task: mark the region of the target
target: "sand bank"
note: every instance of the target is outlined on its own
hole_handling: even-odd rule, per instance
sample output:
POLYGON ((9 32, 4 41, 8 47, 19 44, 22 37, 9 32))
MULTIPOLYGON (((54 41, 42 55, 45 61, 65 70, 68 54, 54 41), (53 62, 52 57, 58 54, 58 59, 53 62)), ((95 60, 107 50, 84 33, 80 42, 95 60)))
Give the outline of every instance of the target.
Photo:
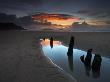
POLYGON ((1 31, 0 34, 0 82, 75 82, 75 80, 74 78, 69 76, 68 74, 64 73, 64 71, 60 69, 56 66, 52 64, 48 58, 44 55, 43 55, 40 47, 39 40, 37 38, 42 34, 40 33, 34 32, 30 32, 12 31, 1 31))

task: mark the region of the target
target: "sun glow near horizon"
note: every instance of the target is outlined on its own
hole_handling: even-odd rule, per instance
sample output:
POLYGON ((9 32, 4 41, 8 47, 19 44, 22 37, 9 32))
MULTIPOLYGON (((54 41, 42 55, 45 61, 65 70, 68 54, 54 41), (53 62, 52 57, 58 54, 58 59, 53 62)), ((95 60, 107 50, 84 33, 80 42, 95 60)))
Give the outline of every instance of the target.
POLYGON ((70 18, 68 19, 54 19, 48 20, 47 18, 47 21, 52 23, 53 24, 65 26, 69 26, 73 24, 74 22, 78 22, 80 20, 76 18, 70 18))
POLYGON ((75 22, 79 22, 80 20, 80 18, 69 16, 71 15, 57 14, 40 14, 38 15, 31 16, 33 17, 31 18, 35 21, 39 21, 41 23, 51 23, 51 25, 58 25, 66 27, 66 26, 70 26, 75 22))

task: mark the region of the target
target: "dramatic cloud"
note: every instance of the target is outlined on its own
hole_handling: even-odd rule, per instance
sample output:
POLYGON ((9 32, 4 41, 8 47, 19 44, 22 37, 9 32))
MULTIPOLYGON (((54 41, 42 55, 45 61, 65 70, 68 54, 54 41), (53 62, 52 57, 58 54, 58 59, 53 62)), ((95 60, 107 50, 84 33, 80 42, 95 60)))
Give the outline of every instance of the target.
POLYGON ((71 15, 65 14, 52 14, 44 13, 40 13, 32 16, 33 20, 39 22, 43 23, 50 22, 52 24, 61 25, 65 26, 64 25, 66 26, 71 25, 75 22, 79 22, 80 20, 80 18, 75 17, 71 15))
POLYGON ((15 15, 20 16, 31 15, 32 13, 39 12, 55 13, 59 13, 70 14, 78 16, 81 18, 84 18, 86 21, 89 17, 90 20, 90 18, 102 20, 104 19, 105 21, 109 19, 110 17, 110 0, 0 0, 0 11, 4 13, 11 14, 17 14, 15 15))
POLYGON ((79 10, 83 10, 85 9, 97 11, 102 10, 110 10, 110 1, 108 0, 0 0, 0 11, 6 12, 8 13, 15 13, 19 15, 20 14, 21 16, 24 12, 25 14, 28 13, 39 11, 55 12, 74 12, 79 10), (17 11, 17 13, 15 12, 13 11, 17 11), (10 9, 10 12, 9 11, 10 9))

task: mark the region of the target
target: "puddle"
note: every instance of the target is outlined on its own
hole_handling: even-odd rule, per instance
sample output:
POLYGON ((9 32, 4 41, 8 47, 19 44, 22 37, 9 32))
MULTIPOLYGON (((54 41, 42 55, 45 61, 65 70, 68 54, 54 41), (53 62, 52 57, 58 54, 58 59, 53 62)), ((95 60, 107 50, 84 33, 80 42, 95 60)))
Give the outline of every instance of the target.
POLYGON ((50 39, 48 38, 40 39, 41 41, 42 49, 45 55, 49 57, 52 61, 54 63, 64 70, 70 74, 79 82, 102 82, 106 81, 104 82, 109 82, 110 78, 109 79, 110 75, 110 60, 109 58, 101 57, 100 55, 96 54, 92 54, 92 49, 87 49, 87 51, 83 51, 79 49, 75 49, 74 47, 73 49, 71 48, 75 46, 71 46, 74 45, 74 38, 71 38, 70 43, 68 43, 69 45, 69 47, 65 46, 66 45, 62 42, 64 41, 55 40, 54 41, 52 37, 50 39))

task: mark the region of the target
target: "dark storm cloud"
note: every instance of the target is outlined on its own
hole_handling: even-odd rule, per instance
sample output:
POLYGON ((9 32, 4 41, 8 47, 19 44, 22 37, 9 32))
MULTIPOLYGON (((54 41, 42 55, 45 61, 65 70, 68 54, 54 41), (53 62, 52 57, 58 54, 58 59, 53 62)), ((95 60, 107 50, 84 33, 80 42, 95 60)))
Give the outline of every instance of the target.
POLYGON ((108 21, 105 21, 105 23, 110 25, 110 20, 106 20, 108 21))
POLYGON ((91 12, 88 10, 81 10, 75 13, 83 14, 87 14, 91 12))
POLYGON ((99 18, 101 19, 102 18, 110 18, 110 10, 106 11, 106 10, 99 11, 91 10, 81 10, 75 13, 85 15, 88 17, 99 18))
POLYGON ((0 0, 1 3, 12 3, 10 4, 17 3, 22 3, 31 4, 36 3, 34 4, 39 4, 39 5, 43 3, 43 0, 0 0))
POLYGON ((16 14, 19 15, 17 16, 22 15, 20 16, 28 14, 32 12, 34 8, 37 8, 43 4, 42 0, 37 1, 39 0, 0 0, 0 10, 1 12, 5 12, 11 14, 16 14))
POLYGON ((73 12, 72 14, 74 14, 74 12, 78 12, 78 13, 83 14, 90 16, 97 16, 104 17, 108 17, 110 13, 109 14, 110 8, 110 0, 0 0, 0 10, 1 12, 5 12, 11 14, 11 13, 16 14, 19 16, 28 14, 39 11, 48 12, 64 12, 69 13, 73 12))
MULTIPOLYGON (((14 13, 13 14, 21 15, 19 14, 23 15, 21 14, 27 14, 28 12, 28 14, 33 12, 40 11, 59 10, 61 6, 62 7, 63 7, 67 1, 65 0, 61 0, 61 2, 58 1, 60 0, 51 0, 53 1, 47 0, 0 0, 0 10, 1 12, 5 12, 10 14, 14 13)), ((73 0, 76 1, 78 0, 73 0)))

